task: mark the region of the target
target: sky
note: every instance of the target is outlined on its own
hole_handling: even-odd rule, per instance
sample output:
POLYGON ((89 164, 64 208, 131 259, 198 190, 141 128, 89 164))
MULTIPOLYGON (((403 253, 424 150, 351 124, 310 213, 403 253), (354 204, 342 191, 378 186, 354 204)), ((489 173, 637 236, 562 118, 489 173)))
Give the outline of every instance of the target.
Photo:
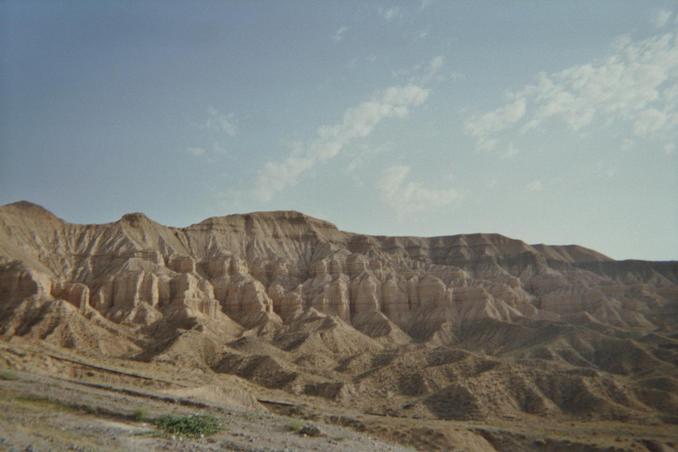
POLYGON ((370 234, 431 236, 492 231, 530 243, 580 244, 618 259, 678 260, 678 4, 674 1, 413 1, 290 0, 214 1, 0 1, 0 205, 25 199, 39 204, 70 222, 104 224, 136 210, 165 225, 186 226, 211 216, 266 210, 297 210, 332 222, 343 230, 370 234))

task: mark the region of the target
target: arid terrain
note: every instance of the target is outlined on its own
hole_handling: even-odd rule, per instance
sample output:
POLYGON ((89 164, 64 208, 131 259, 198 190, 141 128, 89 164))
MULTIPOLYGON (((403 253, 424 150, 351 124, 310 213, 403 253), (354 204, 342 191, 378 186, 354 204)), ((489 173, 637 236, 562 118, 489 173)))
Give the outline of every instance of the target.
POLYGON ((617 261, 580 246, 532 245, 497 234, 475 234, 425 238, 372 236, 340 231, 330 223, 289 210, 210 218, 184 229, 164 226, 139 213, 127 214, 113 224, 71 225, 35 203, 18 202, 0 208, 0 450, 77 450, 535 450, 675 450, 678 446, 678 262, 617 261), (222 432, 203 438, 182 438, 161 433, 150 420, 167 413, 210 413, 223 421, 222 432), (299 434, 301 423, 319 427, 319 436, 299 434))

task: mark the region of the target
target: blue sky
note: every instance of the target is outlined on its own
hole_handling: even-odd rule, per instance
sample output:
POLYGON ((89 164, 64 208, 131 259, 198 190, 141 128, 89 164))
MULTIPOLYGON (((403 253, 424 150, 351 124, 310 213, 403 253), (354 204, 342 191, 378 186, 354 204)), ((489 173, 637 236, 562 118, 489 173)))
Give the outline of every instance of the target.
POLYGON ((678 254, 678 3, 666 1, 512 1, 215 1, 183 2, 161 1, 0 1, 0 204, 26 199, 40 204, 73 223, 111 222, 127 212, 142 211, 160 223, 183 227, 209 216, 260 210, 294 209, 332 221, 344 230, 387 235, 440 235, 495 231, 531 243, 582 244, 617 258, 676 259, 678 254))

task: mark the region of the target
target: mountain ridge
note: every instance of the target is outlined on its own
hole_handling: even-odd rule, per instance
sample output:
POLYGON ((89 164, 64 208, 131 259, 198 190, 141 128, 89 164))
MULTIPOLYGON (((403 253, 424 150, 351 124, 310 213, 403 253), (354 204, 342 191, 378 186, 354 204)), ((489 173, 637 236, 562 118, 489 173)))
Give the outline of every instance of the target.
POLYGON ((617 261, 585 247, 533 245, 498 234, 466 234, 431 237, 395 237, 364 235, 341 231, 333 224, 291 210, 212 217, 184 228, 165 227, 140 213, 129 213, 112 223, 79 225, 65 222, 43 208, 25 201, 0 207, 0 339, 38 341, 90 356, 239 376, 264 387, 398 416, 465 420, 549 414, 563 420, 585 416, 603 419, 673 419, 678 409, 678 398, 670 389, 678 386, 678 262, 617 261))
MULTIPOLYGON (((592 249, 574 244, 559 245, 531 244, 518 239, 514 239, 499 233, 470 233, 426 236, 366 234, 354 232, 342 231, 334 224, 328 221, 308 215, 296 210, 285 210, 259 211, 212 216, 193 224, 182 227, 164 225, 152 219, 142 212, 131 212, 123 214, 119 219, 105 223, 72 223, 63 219, 44 207, 26 200, 22 200, 0 206, 0 213, 8 211, 30 212, 39 216, 52 218, 71 226, 104 226, 125 223, 138 223, 144 221, 169 229, 185 231, 211 225, 219 225, 250 221, 250 219, 258 220, 299 222, 304 220, 310 224, 319 225, 346 235, 373 238, 377 240, 424 240, 428 241, 451 240, 462 242, 470 240, 475 241, 482 241, 517 242, 540 251, 545 250, 557 255, 562 259, 565 254, 567 259, 583 262, 607 260, 611 262, 615 260, 592 249), (589 259, 575 259, 567 254, 584 255, 589 259)), ((624 259, 616 262, 629 261, 654 262, 674 262, 673 260, 667 261, 656 261, 637 259, 624 259)))

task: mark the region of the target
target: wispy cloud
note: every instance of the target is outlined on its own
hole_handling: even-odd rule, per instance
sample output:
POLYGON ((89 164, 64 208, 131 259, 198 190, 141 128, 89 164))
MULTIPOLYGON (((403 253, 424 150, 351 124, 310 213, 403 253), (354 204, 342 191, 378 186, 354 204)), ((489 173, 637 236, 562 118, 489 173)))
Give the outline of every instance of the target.
POLYGON ((459 73, 445 70, 446 61, 444 56, 439 55, 434 57, 429 61, 425 63, 421 63, 409 68, 397 70, 392 72, 393 77, 404 79, 409 83, 424 84, 429 84, 433 82, 439 82, 451 80, 455 80, 463 76, 459 73))
POLYGON ((389 144, 377 146, 368 146, 363 144, 358 146, 351 146, 351 150, 347 150, 347 156, 350 160, 346 167, 346 172, 353 175, 357 172, 367 167, 370 162, 371 162, 381 154, 392 150, 393 146, 389 144))
POLYGON ((388 118, 402 118, 408 115, 410 108, 420 105, 426 101, 429 91, 417 85, 410 84, 405 86, 395 86, 387 88, 371 99, 345 111, 342 120, 335 124, 321 126, 317 129, 316 136, 311 142, 297 146, 283 161, 269 161, 259 171, 255 182, 254 196, 263 201, 270 200, 276 193, 296 184, 300 177, 318 163, 333 159, 352 141, 368 136, 381 121, 388 118))
POLYGON ((669 116, 666 112, 658 110, 654 108, 649 108, 640 112, 639 112, 633 125, 633 129, 636 136, 645 137, 652 135, 663 127, 666 123, 669 116))
POLYGON ((610 165, 603 161, 599 161, 594 168, 593 172, 596 177, 600 179, 609 179, 615 177, 617 173, 617 169, 614 165, 610 165))
POLYGON ((381 7, 378 8, 378 12, 381 17, 388 22, 391 22, 403 16, 402 8, 395 6, 387 8, 381 7))
POLYGON ((495 150, 500 140, 510 141, 509 132, 525 133, 550 121, 559 121, 575 132, 582 131, 598 119, 605 124, 617 123, 628 124, 636 137, 655 137, 678 131, 678 39, 675 33, 666 33, 635 42, 627 37, 616 41, 613 53, 603 59, 599 59, 587 64, 576 65, 555 73, 539 73, 535 82, 507 95, 507 101, 495 110, 475 115, 465 122, 465 130, 475 141, 479 150, 495 150))
POLYGON ((210 130, 223 132, 232 137, 236 136, 239 131, 235 122, 235 115, 231 113, 226 114, 222 113, 212 106, 208 110, 208 117, 202 125, 202 128, 210 130))
POLYGON ((335 32, 332 36, 332 38, 335 42, 339 42, 343 40, 346 33, 349 29, 349 27, 345 26, 340 26, 335 32))
POLYGON ((505 150, 500 155, 502 159, 511 159, 513 158, 520 153, 520 150, 513 145, 513 143, 509 143, 505 150))
POLYGON ((207 108, 207 118, 200 123, 195 124, 197 128, 202 130, 201 137, 198 145, 187 148, 186 152, 195 157, 203 157, 208 156, 208 161, 213 161, 216 156, 226 156, 228 153, 222 144, 225 138, 234 138, 238 133, 238 129, 235 120, 235 115, 232 113, 225 114, 213 107, 207 108), (211 140, 213 144, 209 146, 204 143, 211 140))
POLYGON ((415 41, 417 41, 425 39, 429 37, 430 33, 429 29, 423 29, 416 32, 413 39, 415 41))
POLYGON ((655 16, 653 21, 656 28, 662 28, 666 26, 669 22, 673 16, 673 12, 668 10, 663 9, 657 12, 655 16))
POLYGON ((410 214, 443 207, 462 198, 461 194, 454 189, 438 189, 426 187, 421 182, 408 180, 411 168, 405 165, 394 165, 384 170, 377 184, 379 192, 384 203, 394 210, 399 218, 404 218, 410 214))
POLYGON ((535 192, 539 192, 543 190, 543 183, 539 180, 534 180, 532 181, 526 185, 526 189, 529 191, 535 192))
POLYGON ((423 10, 428 8, 433 2, 433 0, 421 0, 420 3, 420 9, 422 9, 423 10))
POLYGON ((200 147, 189 147, 186 151, 191 155, 197 157, 203 156, 207 154, 207 152, 204 148, 200 147))
POLYGON ((377 55, 369 55, 365 57, 355 57, 350 60, 347 65, 348 69, 353 70, 357 68, 361 68, 362 69, 366 66, 371 65, 377 61, 377 55))
POLYGON ((473 118, 465 123, 465 131, 476 139, 476 142, 479 149, 489 151, 494 150, 497 146, 496 134, 514 125, 524 117, 526 110, 526 102, 525 98, 520 97, 513 100, 509 103, 497 109, 473 118))

